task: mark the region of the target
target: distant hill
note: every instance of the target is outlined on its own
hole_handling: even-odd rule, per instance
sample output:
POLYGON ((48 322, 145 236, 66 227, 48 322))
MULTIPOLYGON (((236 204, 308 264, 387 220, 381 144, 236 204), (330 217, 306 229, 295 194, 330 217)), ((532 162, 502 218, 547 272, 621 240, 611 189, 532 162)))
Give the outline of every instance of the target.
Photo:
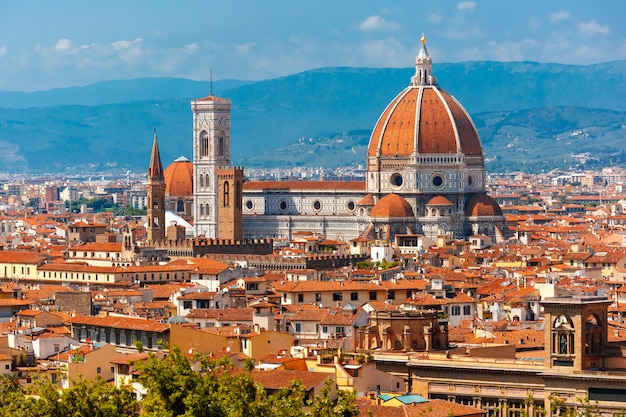
MULTIPOLYGON (((192 156, 192 117, 189 100, 210 94, 209 82, 174 79, 140 79, 123 81, 109 81, 88 86, 31 93, 0 93, 0 172, 61 172, 83 170, 129 169, 140 172, 147 168, 153 128, 157 128, 163 161, 166 165, 180 155, 192 156)), ((626 61, 585 66, 569 66, 556 64, 480 62, 435 65, 434 72, 441 86, 456 97, 472 115, 480 131, 490 169, 505 170, 517 166, 535 170, 550 169, 555 148, 569 149, 559 137, 571 135, 577 147, 566 152, 583 153, 589 151, 592 156, 615 162, 624 148, 623 120, 626 109, 626 61), (593 140, 579 141, 575 130, 582 130, 594 136, 593 140)), ((276 151, 319 139, 361 135, 351 153, 364 163, 364 152, 359 157, 359 146, 367 147, 368 134, 354 135, 350 132, 371 130, 384 107, 408 84, 414 69, 323 68, 276 79, 253 82, 230 80, 213 83, 214 94, 233 100, 231 158, 234 164, 254 166, 289 166, 301 156, 293 151, 283 153, 276 151)), ((330 164, 334 150, 329 154, 301 162, 318 166, 330 164)))
MULTIPOLYGON (((626 141, 624 141, 626 121, 626 112, 568 107, 555 107, 517 111, 480 113, 473 117, 482 138, 487 168, 490 172, 521 171, 534 172, 547 171, 554 168, 594 169, 610 165, 626 166, 626 141)), ((331 168, 364 166, 371 129, 334 134, 325 137, 303 138, 294 143, 267 151, 249 158, 246 165, 251 168, 265 167, 276 168, 286 168, 308 166, 331 168)))
POLYGON ((0 108, 16 108, 47 107, 71 105, 100 106, 98 105, 135 101, 193 97, 198 98, 209 94, 212 87, 215 92, 223 91, 251 83, 249 81, 233 80, 224 80, 214 81, 211 86, 211 81, 196 81, 178 78, 139 78, 130 80, 113 80, 100 82, 81 87, 60 88, 45 91, 25 92, 0 91, 0 108))

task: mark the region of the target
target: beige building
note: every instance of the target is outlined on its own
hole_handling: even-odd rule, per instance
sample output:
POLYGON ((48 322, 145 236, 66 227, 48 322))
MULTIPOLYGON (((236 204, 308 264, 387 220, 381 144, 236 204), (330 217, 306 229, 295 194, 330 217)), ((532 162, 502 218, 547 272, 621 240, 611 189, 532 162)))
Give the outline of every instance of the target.
POLYGON ((548 298, 541 302, 545 313, 545 347, 543 351, 517 351, 514 345, 499 345, 412 353, 402 352, 374 355, 379 368, 395 375, 404 375, 407 383, 406 390, 431 399, 443 399, 488 410, 490 414, 506 417, 520 416, 523 412, 530 416, 540 415, 541 410, 550 410, 555 398, 561 398, 565 407, 582 409, 581 399, 587 399, 593 404, 597 403, 601 416, 618 416, 626 407, 626 358, 623 343, 608 343, 607 320, 607 308, 611 301, 603 297, 591 296, 571 296, 567 297, 548 298))

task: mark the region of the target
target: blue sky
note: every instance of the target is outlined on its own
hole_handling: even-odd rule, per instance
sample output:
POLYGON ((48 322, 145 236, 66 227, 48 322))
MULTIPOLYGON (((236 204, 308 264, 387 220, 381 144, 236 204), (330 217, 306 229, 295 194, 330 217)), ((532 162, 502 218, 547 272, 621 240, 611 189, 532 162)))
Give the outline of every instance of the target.
POLYGON ((207 81, 211 67, 215 78, 257 80, 277 77, 315 68, 331 66, 376 67, 408 67, 413 65, 422 32, 426 34, 430 54, 436 63, 478 60, 554 62, 568 64, 587 64, 626 59, 626 0, 571 1, 525 0, 427 1, 415 0, 381 1, 357 0, 235 0, 135 1, 21 0, 0 2, 0 90, 31 91, 87 84, 103 80, 145 77, 180 77, 207 81))

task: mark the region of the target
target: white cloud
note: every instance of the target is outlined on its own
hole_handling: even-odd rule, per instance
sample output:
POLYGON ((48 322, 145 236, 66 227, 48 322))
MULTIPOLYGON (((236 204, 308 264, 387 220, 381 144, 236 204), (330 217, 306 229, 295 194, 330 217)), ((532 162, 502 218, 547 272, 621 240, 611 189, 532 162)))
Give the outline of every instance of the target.
POLYGON ((471 2, 465 1, 467 2, 462 2, 458 3, 457 8, 458 11, 472 10, 475 9, 476 4, 475 2, 471 2))
POLYGON ((117 50, 121 50, 139 46, 143 41, 143 39, 139 38, 134 39, 136 40, 130 41, 125 40, 113 42, 112 44, 113 48, 117 50))
POLYGON ((7 47, 5 46, 0 46, 0 58, 6 55, 8 51, 7 47))
POLYGON ((601 25, 594 19, 587 22, 580 22, 578 25, 578 29, 581 34, 587 36, 593 36, 598 34, 603 35, 607 35, 610 33, 610 29, 608 25, 601 25))
POLYGON ((394 22, 389 21, 382 17, 377 15, 374 15, 369 17, 359 25, 359 29, 364 31, 375 30, 379 30, 394 29, 398 28, 398 24, 394 22))
POLYGON ((185 46, 185 51, 191 54, 195 53, 198 49, 198 47, 197 43, 194 42, 185 46))
POLYGON ((249 42, 251 43, 242 44, 238 44, 234 45, 236 51, 240 54, 245 54, 249 53, 256 44, 255 42, 249 42))
POLYGON ((54 47, 54 50, 58 52, 65 53, 72 53, 76 51, 76 49, 73 45, 71 40, 63 38, 58 40, 54 47))
POLYGON ((565 10, 561 10, 561 11, 555 13, 551 13, 549 16, 549 20, 553 23, 557 23, 557 22, 569 19, 571 16, 571 14, 565 10))

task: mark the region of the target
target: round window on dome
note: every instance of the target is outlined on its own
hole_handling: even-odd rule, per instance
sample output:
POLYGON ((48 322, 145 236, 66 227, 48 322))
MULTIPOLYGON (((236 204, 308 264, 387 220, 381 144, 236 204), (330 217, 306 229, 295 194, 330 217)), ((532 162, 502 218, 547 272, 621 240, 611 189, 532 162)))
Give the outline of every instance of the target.
POLYGON ((353 212, 355 210, 356 206, 354 202, 355 201, 349 201, 347 204, 347 209, 351 212, 353 212))
POLYGON ((247 209, 250 210, 252 210, 254 207, 254 205, 252 201, 251 200, 247 200, 245 204, 247 209))
POLYGON ((282 212, 283 211, 287 210, 288 205, 286 201, 285 200, 281 200, 279 204, 279 208, 282 212))
POLYGON ((475 179, 474 174, 469 174, 468 179, 468 186, 470 189, 474 189, 476 184, 476 183, 475 179))
POLYGON ((443 175, 439 173, 438 174, 434 174, 431 178, 431 183, 432 187, 436 189, 440 189, 444 188, 445 184, 445 179, 443 175))
POLYGON ((403 183, 403 179, 402 175, 398 173, 395 173, 391 176, 390 181, 391 185, 393 189, 399 189, 402 187, 403 183))
POLYGON ((316 212, 317 211, 321 210, 322 206, 321 202, 319 200, 315 200, 313 204, 313 208, 316 212))

